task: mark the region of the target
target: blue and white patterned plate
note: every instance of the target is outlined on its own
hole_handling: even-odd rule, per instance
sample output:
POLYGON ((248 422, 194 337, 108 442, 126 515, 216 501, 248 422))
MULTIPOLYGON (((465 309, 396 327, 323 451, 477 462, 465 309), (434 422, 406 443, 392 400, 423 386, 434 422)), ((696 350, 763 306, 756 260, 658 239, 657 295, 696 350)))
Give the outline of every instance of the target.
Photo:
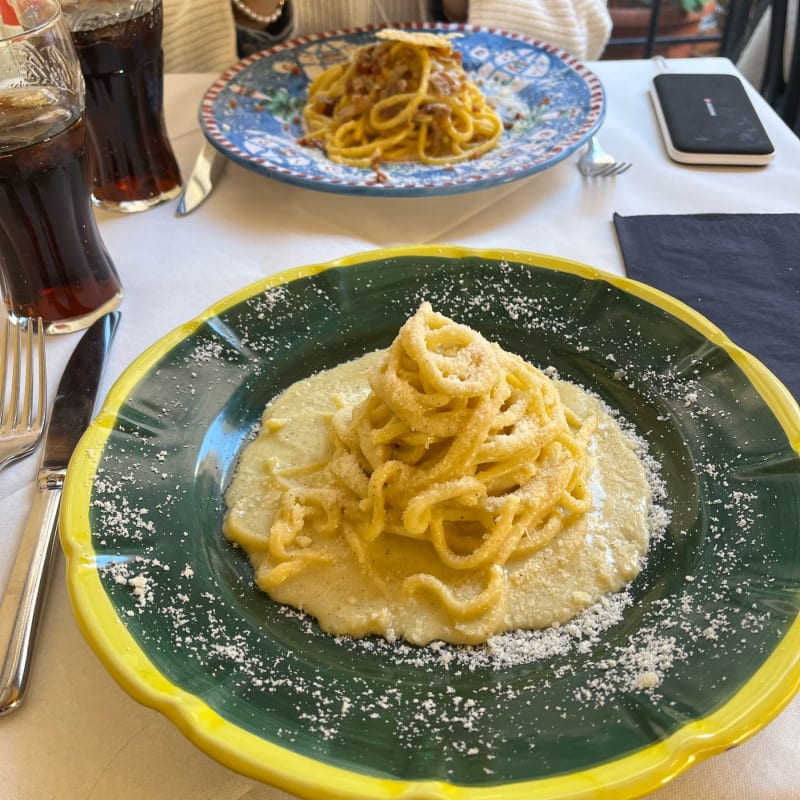
POLYGON ((201 104, 200 123, 208 139, 236 163, 272 178, 322 191, 393 196, 413 196, 462 193, 517 180, 555 165, 579 148, 600 127, 605 111, 605 93, 599 80, 585 65, 557 47, 516 34, 463 25, 417 24, 398 26, 418 30, 460 34, 453 44, 462 54, 465 70, 501 114, 506 127, 499 146, 480 158, 447 167, 436 167, 415 163, 381 165, 384 181, 372 169, 345 166, 332 162, 318 148, 302 146, 298 141, 303 133, 301 117, 309 82, 332 63, 347 59, 356 48, 374 40, 375 26, 300 38, 246 58, 226 70, 208 90, 201 104))

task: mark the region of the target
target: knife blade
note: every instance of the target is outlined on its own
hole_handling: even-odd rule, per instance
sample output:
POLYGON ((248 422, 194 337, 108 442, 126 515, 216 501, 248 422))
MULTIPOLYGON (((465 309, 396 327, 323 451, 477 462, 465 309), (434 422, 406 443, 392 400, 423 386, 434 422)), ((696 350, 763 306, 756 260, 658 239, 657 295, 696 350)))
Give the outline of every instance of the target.
POLYGON ((192 172, 179 199, 176 211, 176 216, 184 216, 190 213, 203 203, 212 191, 225 168, 228 159, 207 140, 206 140, 198 155, 192 172))
POLYGON ((44 606, 57 539, 56 534, 62 489, 69 460, 80 438, 92 419, 95 402, 107 354, 119 320, 120 311, 115 311, 100 318, 83 334, 68 361, 57 390, 47 429, 34 498, 5 594, 0 605, 0 653, 4 655, 0 675, 0 717, 16 710, 22 702, 27 685, 38 626, 44 606))

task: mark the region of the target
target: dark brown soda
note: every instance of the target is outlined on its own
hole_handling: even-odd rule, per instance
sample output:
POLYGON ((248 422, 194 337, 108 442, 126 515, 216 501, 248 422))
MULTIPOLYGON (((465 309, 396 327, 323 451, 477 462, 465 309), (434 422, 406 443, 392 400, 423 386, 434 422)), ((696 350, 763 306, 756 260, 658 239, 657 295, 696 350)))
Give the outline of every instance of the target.
POLYGON ((86 316, 113 299, 121 290, 117 274, 100 237, 87 189, 86 135, 84 119, 80 118, 60 133, 35 143, 8 150, 0 150, 0 258, 2 262, 3 294, 8 311, 15 316, 41 316, 46 323, 86 316))
POLYGON ((92 190, 95 198, 112 203, 122 203, 159 197, 177 189, 181 183, 179 168, 167 137, 163 115, 163 52, 161 46, 163 15, 161 4, 157 2, 153 10, 129 20, 90 30, 72 30, 72 38, 80 60, 86 86, 86 113, 89 125, 92 190))

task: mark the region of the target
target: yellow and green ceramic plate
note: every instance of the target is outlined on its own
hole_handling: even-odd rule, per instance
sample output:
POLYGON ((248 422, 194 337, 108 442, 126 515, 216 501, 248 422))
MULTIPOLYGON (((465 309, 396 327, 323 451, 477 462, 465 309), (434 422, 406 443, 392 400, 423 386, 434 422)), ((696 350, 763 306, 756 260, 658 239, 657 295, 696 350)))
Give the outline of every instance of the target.
POLYGON ((82 631, 115 678, 136 699, 163 712, 201 749, 235 770, 308 798, 455 800, 633 799, 655 789, 694 762, 741 742, 769 722, 794 695, 800 682, 800 413, 786 389, 760 364, 688 307, 649 287, 551 256, 422 246, 373 252, 276 276, 238 291, 154 345, 131 365, 115 385, 70 464, 60 523, 71 596, 82 631), (574 626, 507 639, 492 651, 449 647, 416 648, 327 637, 308 618, 277 605, 255 587, 248 560, 221 535, 225 488, 267 401, 295 380, 390 343, 399 327, 423 300, 529 360, 593 390, 647 441, 667 494, 660 502, 670 524, 652 546, 646 567, 628 591, 611 599, 603 613, 574 626))

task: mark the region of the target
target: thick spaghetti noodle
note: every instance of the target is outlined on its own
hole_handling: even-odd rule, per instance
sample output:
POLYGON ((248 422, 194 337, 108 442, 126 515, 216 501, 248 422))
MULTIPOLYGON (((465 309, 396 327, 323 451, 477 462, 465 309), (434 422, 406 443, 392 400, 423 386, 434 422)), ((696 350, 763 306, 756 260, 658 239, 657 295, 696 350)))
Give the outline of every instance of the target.
POLYGON ((415 161, 433 165, 445 165, 478 157, 496 145, 504 128, 500 117, 487 103, 481 91, 466 77, 460 56, 447 36, 385 29, 375 35, 383 41, 363 46, 346 62, 333 65, 316 77, 310 86, 303 117, 306 134, 301 140, 304 144, 320 146, 331 160, 354 166, 377 166, 386 162, 415 161))
MULTIPOLYGON (((252 484, 231 485, 225 533, 250 553, 259 585, 277 600, 309 610, 334 633, 400 635, 418 644, 436 637, 460 643, 480 641, 499 631, 563 621, 634 576, 647 541, 648 484, 630 446, 613 454, 613 467, 626 470, 631 494, 622 498, 614 524, 627 536, 614 554, 615 567, 610 573, 607 541, 587 528, 593 505, 589 482, 595 466, 590 446, 597 423, 596 406, 588 405, 580 417, 562 403, 556 384, 534 367, 425 305, 404 325, 388 351, 369 357, 366 367, 370 386, 361 401, 340 399, 341 410, 326 417, 323 448, 297 443, 297 426, 284 426, 277 406, 267 410, 260 437, 267 450, 244 456, 269 490, 254 498, 252 484), (568 579, 569 565, 589 573, 558 605, 549 601, 554 585, 568 579), (636 509, 632 520, 623 521, 623 506, 636 509)), ((299 411, 306 428, 316 412, 299 411)), ((296 391, 295 399, 310 389, 304 383, 296 391)))

